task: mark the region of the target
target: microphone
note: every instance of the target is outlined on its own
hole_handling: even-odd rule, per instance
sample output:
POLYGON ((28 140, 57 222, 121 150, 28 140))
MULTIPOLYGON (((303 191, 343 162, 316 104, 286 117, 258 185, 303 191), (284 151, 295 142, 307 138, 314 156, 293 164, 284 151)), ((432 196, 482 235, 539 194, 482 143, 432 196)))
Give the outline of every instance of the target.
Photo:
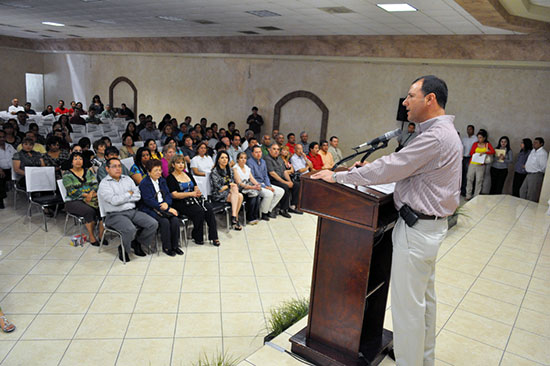
POLYGON ((353 150, 357 150, 369 145, 377 145, 377 144, 386 142, 390 140, 395 137, 399 136, 401 134, 402 130, 398 128, 392 131, 387 132, 383 135, 376 138, 367 142, 361 144, 356 147, 353 148, 353 150))

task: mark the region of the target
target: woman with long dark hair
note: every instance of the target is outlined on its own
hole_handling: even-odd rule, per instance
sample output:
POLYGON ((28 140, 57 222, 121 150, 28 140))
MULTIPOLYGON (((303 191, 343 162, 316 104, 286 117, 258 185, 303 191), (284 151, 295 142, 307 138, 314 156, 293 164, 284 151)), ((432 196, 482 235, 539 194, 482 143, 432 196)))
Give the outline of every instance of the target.
POLYGON ((122 137, 122 146, 120 149, 120 158, 123 159, 136 156, 135 155, 134 142, 134 140, 131 134, 124 134, 122 137))
POLYGON ((239 191, 234 179, 232 170, 229 163, 230 157, 226 151, 222 151, 217 154, 214 167, 211 172, 210 178, 212 187, 212 200, 219 202, 230 202, 231 204, 232 212, 231 225, 234 230, 243 230, 238 221, 238 216, 243 200, 243 196, 239 191))
POLYGON ((506 178, 508 174, 508 166, 513 160, 513 153, 510 147, 510 142, 508 136, 503 136, 499 139, 499 143, 496 149, 505 150, 505 154, 499 154, 495 153, 495 158, 492 164, 490 169, 491 179, 491 185, 490 194, 502 194, 503 189, 506 178))
POLYGON ((137 151, 134 157, 134 164, 129 171, 132 173, 131 177, 138 186, 141 182, 147 175, 147 171, 145 167, 145 163, 150 159, 150 154, 148 149, 144 147, 140 147, 137 151))
POLYGON ((99 95, 94 95, 92 99, 92 101, 89 107, 89 110, 93 110, 97 113, 95 114, 98 115, 102 113, 104 109, 104 107, 103 103, 102 103, 99 95))
POLYGON ((530 153, 533 148, 533 144, 532 140, 528 138, 524 138, 521 143, 521 149, 518 155, 518 158, 515 164, 514 169, 514 173, 512 193, 514 197, 520 197, 520 190, 521 186, 527 175, 525 168, 525 164, 530 153))
POLYGON ((125 130, 124 135, 131 135, 133 139, 133 141, 140 141, 141 139, 137 130, 137 128, 136 123, 131 121, 132 122, 128 122, 128 123, 125 130))
POLYGON ((495 153, 493 146, 487 141, 488 137, 487 131, 483 129, 480 129, 477 134, 478 142, 473 143, 470 153, 471 158, 469 168, 468 166, 466 195, 466 200, 470 200, 472 197, 480 194, 483 185, 486 162, 473 161, 474 154, 475 154, 485 160, 488 155, 494 155, 495 153), (474 179, 475 181, 475 189, 474 186, 474 179))
POLYGON ((149 151, 151 158, 152 159, 161 160, 163 156, 161 152, 158 151, 156 141, 153 139, 147 139, 144 144, 144 148, 145 146, 149 151))

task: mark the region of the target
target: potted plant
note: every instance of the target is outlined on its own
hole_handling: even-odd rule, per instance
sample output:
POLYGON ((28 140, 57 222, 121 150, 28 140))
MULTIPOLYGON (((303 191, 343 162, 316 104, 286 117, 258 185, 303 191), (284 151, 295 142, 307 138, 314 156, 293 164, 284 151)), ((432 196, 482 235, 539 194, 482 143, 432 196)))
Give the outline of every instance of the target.
POLYGON ((459 205, 461 206, 458 206, 454 213, 452 215, 448 216, 448 229, 450 229, 458 223, 458 217, 461 216, 465 217, 469 217, 469 215, 465 213, 464 205, 459 205))
POLYGON ((264 337, 264 344, 270 341, 308 314, 309 308, 309 300, 305 298, 300 298, 283 302, 280 306, 270 309, 270 317, 268 320, 268 335, 264 337))
POLYGON ((197 363, 193 363, 193 366, 236 366, 240 361, 238 357, 234 357, 225 353, 221 353, 217 350, 215 354, 210 358, 205 353, 201 354, 197 363))

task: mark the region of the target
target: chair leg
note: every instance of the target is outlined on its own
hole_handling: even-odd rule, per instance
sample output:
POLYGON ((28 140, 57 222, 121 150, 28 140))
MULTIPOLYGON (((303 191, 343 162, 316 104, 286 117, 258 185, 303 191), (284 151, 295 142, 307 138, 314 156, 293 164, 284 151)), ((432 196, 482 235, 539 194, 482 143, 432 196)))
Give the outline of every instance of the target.
MULTIPOLYGON (((101 250, 103 245, 104 239, 106 232, 105 227, 104 229, 102 237, 101 235, 100 244, 98 249, 98 253, 101 253, 101 250)), ((122 243, 121 244, 122 246, 122 243)))
POLYGON ((14 195, 13 201, 14 199, 14 210, 16 210, 17 195, 17 191, 15 187, 15 184, 14 186, 14 193, 13 197, 14 195))
POLYGON ((66 216, 64 227, 64 236, 66 236, 66 230, 68 222, 69 216, 67 213, 66 216))
POLYGON ((225 209, 226 213, 227 228, 227 232, 229 233, 231 228, 230 219, 230 214, 231 216, 230 209, 227 208, 225 209))
POLYGON ((246 226, 247 222, 246 215, 246 205, 244 201, 242 206, 243 210, 243 226, 246 226))
POLYGON ((45 232, 48 232, 47 226, 47 222, 45 212, 45 207, 42 207, 42 214, 44 222, 45 232))
MULTIPOLYGON (((122 235, 119 234, 120 239, 121 243, 120 246, 121 244, 122 251, 123 261, 123 265, 126 265, 126 255, 125 248, 124 248, 122 235)), ((101 248, 101 245, 100 246, 101 248)))

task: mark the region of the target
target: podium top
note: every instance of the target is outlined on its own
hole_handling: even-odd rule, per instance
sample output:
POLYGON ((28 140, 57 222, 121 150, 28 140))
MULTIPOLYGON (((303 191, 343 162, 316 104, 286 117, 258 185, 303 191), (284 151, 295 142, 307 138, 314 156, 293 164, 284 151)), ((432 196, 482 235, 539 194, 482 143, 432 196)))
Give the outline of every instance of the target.
POLYGON ((385 194, 370 188, 366 187, 360 191, 338 183, 330 183, 320 180, 311 179, 309 172, 301 177, 299 208, 303 211, 328 219, 363 228, 371 231, 375 231, 379 228, 381 220, 386 216, 394 216, 396 212, 393 203, 393 194, 385 194))

